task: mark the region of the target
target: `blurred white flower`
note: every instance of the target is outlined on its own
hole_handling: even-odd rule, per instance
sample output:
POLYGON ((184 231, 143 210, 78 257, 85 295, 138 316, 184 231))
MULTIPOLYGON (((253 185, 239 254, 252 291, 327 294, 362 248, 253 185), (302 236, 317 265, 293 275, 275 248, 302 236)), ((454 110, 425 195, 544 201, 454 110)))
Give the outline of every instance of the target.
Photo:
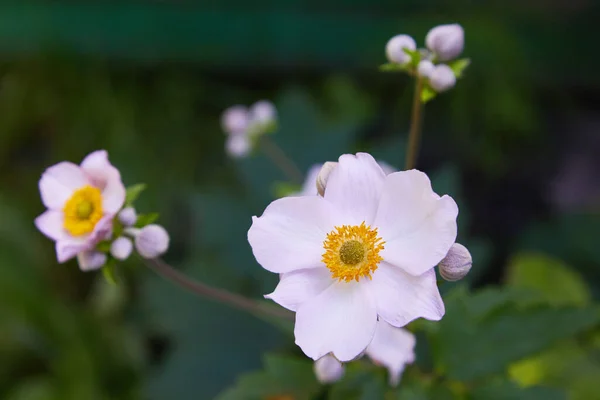
POLYGON ((455 86, 456 82, 456 77, 454 73, 450 67, 444 64, 441 64, 436 66, 434 70, 431 73, 429 77, 430 84, 433 89, 438 92, 443 92, 450 89, 455 86))
POLYGON ((426 78, 428 78, 434 70, 435 69, 435 65, 429 60, 421 60, 418 66, 418 72, 419 76, 426 78))
POLYGON ((136 210, 132 207, 125 207, 119 212, 118 217, 119 221, 126 227, 132 226, 136 223, 137 219, 137 215, 136 210))
POLYGON ((233 106, 224 111, 222 118, 222 123, 223 129, 227 135, 225 146, 226 153, 233 158, 244 158, 250 154, 253 146, 258 138, 262 135, 272 131, 277 118, 277 112, 275 107, 270 101, 262 100, 253 104, 249 109, 240 105, 233 106))
POLYGON ((384 321, 380 320, 377 325, 373 339, 366 350, 366 354, 372 359, 374 363, 385 366, 389 372, 389 379, 390 385, 395 386, 399 383, 401 375, 406 365, 414 362, 415 358, 415 354, 414 350, 416 342, 415 336, 407 330, 395 327, 384 321))
POLYGON ((121 236, 113 241, 110 248, 110 252, 112 256, 116 259, 121 261, 127 259, 131 255, 133 248, 133 243, 129 238, 121 236))
POLYGON ((49 209, 35 219, 35 225, 43 234, 56 242, 57 261, 62 263, 81 253, 93 250, 99 241, 106 239, 112 233, 112 220, 125 202, 125 189, 119 172, 108 160, 107 151, 97 151, 88 155, 79 166, 70 162, 62 162, 48 168, 43 174, 39 182, 39 186, 42 202, 49 209))
POLYGON ((226 151, 229 156, 233 158, 242 158, 247 156, 251 151, 252 147, 250 138, 244 133, 239 134, 232 134, 227 137, 226 142, 226 151))
POLYGON ((457 281, 465 277, 471 269, 472 265, 472 256, 466 247, 458 243, 454 243, 445 258, 440 263, 438 267, 441 277, 448 281, 457 281))
POLYGON ((329 177, 324 197, 316 196, 287 197, 273 201, 260 217, 254 217, 248 236, 254 255, 263 268, 281 274, 281 280, 274 292, 266 296, 284 307, 296 312, 295 334, 296 342, 307 355, 316 360, 331 352, 341 362, 350 361, 363 352, 373 337, 378 318, 400 328, 418 317, 439 321, 444 313, 444 306, 437 287, 434 268, 446 255, 456 238, 458 209, 452 197, 435 195, 427 175, 417 170, 402 171, 386 175, 378 163, 367 153, 353 155, 342 155, 329 177))
POLYGON ((222 129, 228 134, 240 134, 246 131, 248 127, 249 119, 249 113, 246 107, 241 105, 236 105, 231 107, 230 107, 224 111, 221 119, 222 129))
POLYGON ((141 229, 128 228, 124 231, 134 237, 136 251, 144 258, 149 259, 155 258, 163 254, 168 250, 170 239, 167 231, 162 226, 155 224, 150 224, 141 229))
POLYGON ((447 24, 438 26, 431 29, 426 36, 426 47, 435 54, 440 61, 446 61, 454 59, 462 53, 464 46, 464 29, 458 24, 447 24))
POLYGON ((344 374, 344 368, 343 364, 330 354, 328 354, 315 361, 314 366, 315 375, 320 382, 325 384, 330 383, 338 381, 344 374))
POLYGON ((261 100, 252 105, 250 109, 250 124, 270 124, 276 120, 277 114, 275 106, 269 101, 265 100, 261 100))
POLYGON ((106 264, 107 260, 107 255, 104 253, 96 251, 85 251, 77 254, 77 259, 79 267, 82 271, 88 271, 98 269, 102 267, 106 264))
POLYGON ((386 54, 389 61, 400 64, 405 64, 409 62, 411 58, 403 49, 416 50, 416 44, 413 38, 408 35, 402 34, 393 37, 387 42, 386 47, 386 54))

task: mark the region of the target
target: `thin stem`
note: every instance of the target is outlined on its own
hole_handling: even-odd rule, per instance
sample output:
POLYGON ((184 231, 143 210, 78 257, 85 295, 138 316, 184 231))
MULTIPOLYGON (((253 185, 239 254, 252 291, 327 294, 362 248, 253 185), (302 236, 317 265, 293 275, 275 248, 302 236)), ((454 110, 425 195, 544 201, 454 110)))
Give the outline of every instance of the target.
POLYGON ((405 169, 409 170, 415 167, 418 154, 420 141, 422 120, 422 110, 423 104, 420 97, 423 85, 423 82, 421 78, 417 77, 414 91, 412 108, 411 121, 408 144, 406 154, 406 160, 405 169))
POLYGON ((290 312, 286 310, 273 307, 225 290, 213 287, 201 282, 197 281, 191 279, 160 259, 145 259, 144 261, 148 267, 160 275, 187 290, 197 295, 208 298, 235 308, 255 314, 259 314, 291 320, 294 320, 294 315, 290 312))
POLYGON ((289 158, 281 148, 268 137, 263 135, 260 140, 260 144, 263 151, 271 160, 288 178, 296 183, 302 183, 303 179, 303 174, 293 161, 289 158))

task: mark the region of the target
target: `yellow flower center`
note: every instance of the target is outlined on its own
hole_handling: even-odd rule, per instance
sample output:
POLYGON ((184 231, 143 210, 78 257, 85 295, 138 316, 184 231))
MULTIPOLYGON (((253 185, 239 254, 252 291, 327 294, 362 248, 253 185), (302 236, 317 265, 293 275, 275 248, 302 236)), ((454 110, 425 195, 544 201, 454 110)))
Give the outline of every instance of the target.
POLYGON ((347 282, 354 280, 358 281, 362 277, 366 277, 371 278, 371 274, 378 268, 378 263, 383 260, 379 253, 384 247, 385 242, 378 236, 376 228, 374 229, 362 222, 361 225, 344 225, 336 227, 328 234, 323 244, 325 252, 323 253, 322 260, 331 272, 333 277, 347 282))
POLYGON ((92 232, 96 224, 101 218, 103 213, 102 204, 102 197, 101 192, 98 188, 87 185, 77 190, 76 190, 66 203, 63 209, 64 215, 64 228, 73 236, 80 236, 92 232))

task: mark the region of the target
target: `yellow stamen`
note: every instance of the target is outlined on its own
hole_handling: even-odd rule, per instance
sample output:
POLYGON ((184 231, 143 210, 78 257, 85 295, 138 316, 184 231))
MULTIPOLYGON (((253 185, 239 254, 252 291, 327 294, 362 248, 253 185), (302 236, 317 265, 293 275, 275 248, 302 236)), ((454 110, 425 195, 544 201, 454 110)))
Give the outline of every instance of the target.
POLYGON ((87 185, 75 191, 69 200, 67 200, 63 209, 64 215, 64 227, 72 236, 80 236, 92 232, 96 224, 101 218, 103 213, 102 204, 102 197, 101 192, 98 188, 87 185))
POLYGON ((384 247, 385 242, 378 236, 376 227, 375 230, 363 222, 357 226, 344 225, 336 227, 328 234, 323 244, 325 252, 323 253, 322 260, 331 272, 333 277, 347 282, 354 280, 358 281, 362 277, 366 277, 371 278, 371 274, 378 268, 378 263, 383 260, 379 253, 384 247))

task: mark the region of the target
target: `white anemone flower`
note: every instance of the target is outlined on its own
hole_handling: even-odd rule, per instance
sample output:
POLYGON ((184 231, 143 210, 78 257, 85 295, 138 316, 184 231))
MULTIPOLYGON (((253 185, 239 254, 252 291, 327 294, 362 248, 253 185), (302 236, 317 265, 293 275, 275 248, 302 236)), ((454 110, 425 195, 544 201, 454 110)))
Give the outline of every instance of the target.
POLYGON ((402 374, 406 365, 414 362, 415 358, 415 354, 414 350, 416 343, 416 338, 412 333, 405 329, 395 327, 384 321, 380 320, 377 325, 373 339, 366 350, 366 354, 375 364, 384 366, 388 369, 390 385, 395 386, 399 383, 402 374))
POLYGON ((247 235, 255 257, 262 267, 281 276, 281 280, 274 292, 266 296, 289 310, 296 312, 295 339, 305 354, 315 360, 331 352, 341 362, 352 360, 365 350, 373 338, 378 319, 400 328, 418 317, 439 321, 445 313, 444 305, 438 290, 434 268, 447 254, 456 237, 458 207, 451 197, 434 194, 428 176, 416 169, 386 174, 370 154, 360 153, 355 155, 341 155, 338 166, 330 174, 324 196, 285 197, 272 202, 260 217, 255 217, 247 235))
MULTIPOLYGON (((98 242, 111 235, 113 218, 123 205, 125 198, 125 190, 119 171, 109 163, 107 152, 102 150, 89 154, 79 165, 69 162, 62 162, 46 169, 39 182, 39 186, 42 202, 49 209, 35 219, 35 225, 43 234, 56 242, 56 251, 58 263, 63 263, 81 253, 93 250, 98 242)), ((85 269, 99 268, 98 263, 86 264, 85 269)))

